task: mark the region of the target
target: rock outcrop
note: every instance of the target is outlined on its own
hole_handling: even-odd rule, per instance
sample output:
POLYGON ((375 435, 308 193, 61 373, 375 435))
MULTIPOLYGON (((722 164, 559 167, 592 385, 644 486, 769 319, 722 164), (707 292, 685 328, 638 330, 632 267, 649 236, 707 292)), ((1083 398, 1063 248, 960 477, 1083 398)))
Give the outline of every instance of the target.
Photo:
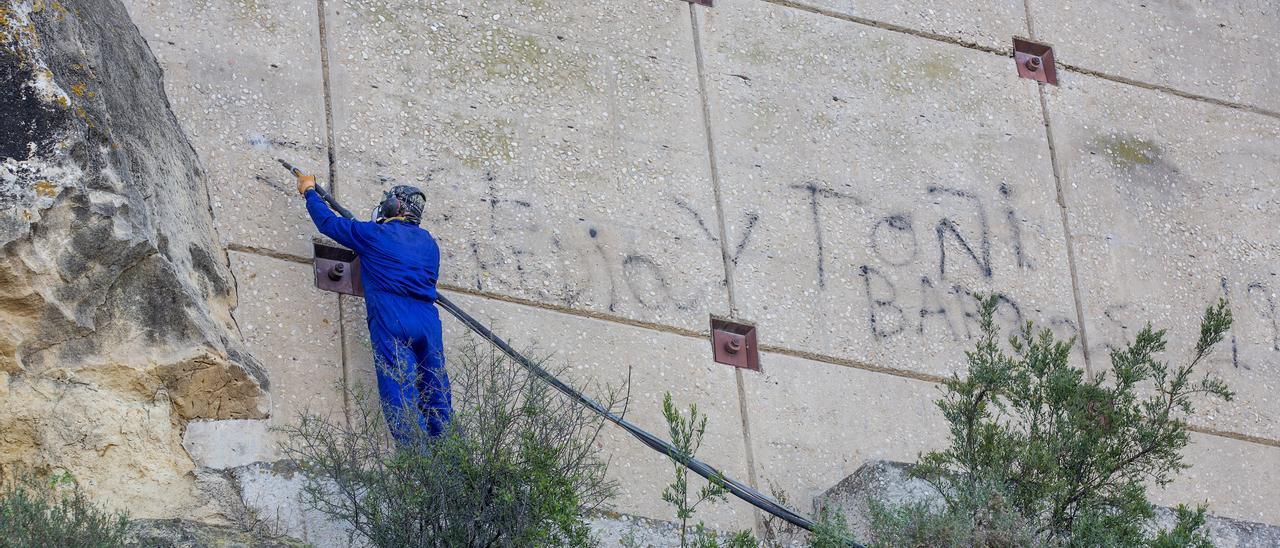
POLYGON ((153 548, 158 547, 181 548, 203 548, 213 546, 224 548, 303 548, 311 545, 287 536, 254 530, 246 531, 237 527, 213 525, 194 521, 173 518, 161 520, 137 520, 132 523, 129 537, 126 545, 153 548))
POLYGON ((71 471, 91 494, 140 518, 215 517, 217 513, 197 485, 192 461, 180 443, 186 421, 196 419, 262 418, 267 412, 265 373, 244 348, 231 313, 236 298, 234 280, 214 230, 204 174, 165 97, 161 70, 119 0, 0 0, 0 174, 0 467, 10 471, 15 464, 71 471))

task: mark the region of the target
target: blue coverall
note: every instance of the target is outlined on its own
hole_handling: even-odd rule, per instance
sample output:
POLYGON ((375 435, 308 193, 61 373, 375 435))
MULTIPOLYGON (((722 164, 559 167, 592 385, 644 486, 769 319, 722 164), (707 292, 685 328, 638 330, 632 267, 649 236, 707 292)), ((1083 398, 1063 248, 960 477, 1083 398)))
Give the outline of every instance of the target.
POLYGON ((435 439, 447 428, 451 413, 451 392, 444 361, 441 321, 435 306, 440 259, 438 245, 429 232, 407 221, 391 220, 382 223, 355 221, 336 215, 313 189, 305 193, 308 212, 320 232, 354 251, 360 259, 368 326, 377 365, 377 380, 384 413, 393 437, 403 445, 412 445, 421 438, 416 429, 435 439))

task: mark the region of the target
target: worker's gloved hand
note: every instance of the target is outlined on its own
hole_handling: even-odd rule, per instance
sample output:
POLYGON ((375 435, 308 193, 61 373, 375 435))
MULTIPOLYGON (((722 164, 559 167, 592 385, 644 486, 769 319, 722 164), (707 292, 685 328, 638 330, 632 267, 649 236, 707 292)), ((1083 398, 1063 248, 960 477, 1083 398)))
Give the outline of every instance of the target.
POLYGON ((297 187, 299 194, 305 194, 307 190, 313 189, 316 185, 316 177, 309 175, 297 175, 297 187))

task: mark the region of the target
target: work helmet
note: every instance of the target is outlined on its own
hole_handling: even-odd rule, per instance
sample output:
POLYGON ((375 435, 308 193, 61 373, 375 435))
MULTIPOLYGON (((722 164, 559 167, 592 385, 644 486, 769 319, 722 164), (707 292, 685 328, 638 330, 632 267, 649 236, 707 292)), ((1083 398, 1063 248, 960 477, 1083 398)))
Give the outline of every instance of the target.
POLYGON ((415 224, 420 224, 425 205, 425 196, 417 187, 406 185, 397 185, 384 193, 383 199, 375 211, 374 217, 375 221, 380 223, 393 219, 402 219, 415 224))

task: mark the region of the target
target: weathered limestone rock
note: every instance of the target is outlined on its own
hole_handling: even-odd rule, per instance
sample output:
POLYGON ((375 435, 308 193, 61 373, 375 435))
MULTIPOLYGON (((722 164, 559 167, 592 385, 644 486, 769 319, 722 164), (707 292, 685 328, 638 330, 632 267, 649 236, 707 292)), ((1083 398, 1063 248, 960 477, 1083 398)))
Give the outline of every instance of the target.
POLYGON ((197 548, 209 546, 217 546, 227 548, 238 548, 261 547, 267 548, 308 546, 307 544, 286 536, 254 531, 244 531, 235 527, 212 525, 188 520, 174 519, 164 520, 138 520, 133 523, 128 546, 188 548, 197 548))
POLYGON ((890 506, 895 506, 927 501, 931 506, 941 509, 943 503, 940 495, 932 485, 921 479, 908 476, 909 464, 878 460, 866 462, 851 475, 815 498, 813 503, 815 508, 840 509, 856 539, 867 540, 870 528, 869 503, 872 499, 890 506))
POLYGON ((264 418, 266 374, 244 348, 230 311, 235 303, 235 288, 226 257, 213 230, 203 170, 168 106, 158 65, 118 0, 0 0, 0 135, 0 390, 0 471, 17 461, 41 469, 66 468, 94 495, 139 517, 192 517, 208 513, 193 474, 194 465, 181 445, 181 430, 190 419, 264 418))
POLYGON ((674 523, 612 512, 602 512, 590 518, 588 524, 600 547, 621 547, 670 548, 681 546, 678 525, 674 523))

